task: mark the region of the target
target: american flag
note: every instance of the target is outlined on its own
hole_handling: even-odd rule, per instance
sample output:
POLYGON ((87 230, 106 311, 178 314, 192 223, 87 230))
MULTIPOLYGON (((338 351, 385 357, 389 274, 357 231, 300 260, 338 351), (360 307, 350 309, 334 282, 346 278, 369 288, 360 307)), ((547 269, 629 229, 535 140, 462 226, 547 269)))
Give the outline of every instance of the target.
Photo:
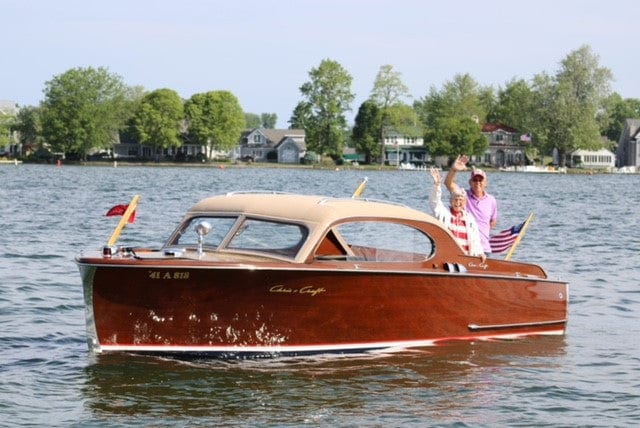
POLYGON ((490 244, 492 253, 500 253, 510 248, 513 244, 517 238, 521 231, 524 226, 525 222, 520 224, 504 230, 495 235, 490 237, 490 244))

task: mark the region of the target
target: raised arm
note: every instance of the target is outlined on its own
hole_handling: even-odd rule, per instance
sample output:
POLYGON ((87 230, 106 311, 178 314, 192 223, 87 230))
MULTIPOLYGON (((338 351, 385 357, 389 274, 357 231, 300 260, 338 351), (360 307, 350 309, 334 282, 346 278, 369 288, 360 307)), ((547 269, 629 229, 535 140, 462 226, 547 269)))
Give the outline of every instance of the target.
POLYGON ((441 187, 440 187, 442 179, 440 173, 437 169, 432 167, 430 170, 430 174, 432 178, 434 183, 432 188, 430 192, 429 201, 429 205, 431 209, 434 216, 438 218, 442 219, 443 212, 445 209, 444 205, 441 199, 441 187))
POLYGON ((466 169, 466 164, 469 160, 468 156, 464 155, 459 155, 454 162, 448 172, 445 178, 445 185, 450 192, 454 191, 455 187, 455 176, 458 171, 462 171, 466 169))

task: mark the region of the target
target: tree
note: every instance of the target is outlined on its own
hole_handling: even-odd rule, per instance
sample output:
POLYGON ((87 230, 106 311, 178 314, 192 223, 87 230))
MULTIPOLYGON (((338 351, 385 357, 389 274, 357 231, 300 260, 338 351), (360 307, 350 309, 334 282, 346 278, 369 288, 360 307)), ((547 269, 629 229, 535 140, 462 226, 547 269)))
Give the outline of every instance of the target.
POLYGON ((636 119, 640 118, 640 99, 632 98, 623 99, 618 93, 614 93, 607 97, 604 101, 602 110, 598 114, 597 118, 599 125, 601 134, 606 136, 611 141, 618 142, 625 126, 626 119, 636 119))
POLYGON ((548 116, 547 142, 558 150, 560 165, 564 166, 566 153, 579 149, 599 149, 602 145, 597 119, 597 114, 610 92, 611 70, 599 66, 599 57, 593 53, 589 47, 585 45, 567 55, 563 60, 551 87, 551 98, 544 101, 552 115, 548 116))
POLYGON ((387 122, 387 126, 395 130, 404 136, 416 138, 424 135, 424 128, 420 122, 418 115, 414 108, 408 105, 400 103, 398 103, 388 107, 386 112, 387 122))
POLYGON ((480 124, 485 122, 487 100, 490 90, 480 87, 474 79, 468 74, 461 75, 457 74, 452 81, 446 82, 441 90, 431 87, 429 95, 414 103, 414 108, 421 120, 426 125, 425 144, 431 155, 446 155, 450 157, 454 157, 462 153, 470 155, 481 155, 486 149, 488 144, 481 130, 480 124))
POLYGON ((486 118, 486 112, 485 108, 486 102, 482 97, 485 93, 476 81, 468 74, 457 74, 452 81, 445 82, 441 91, 432 86, 428 95, 414 103, 414 107, 422 121, 428 127, 432 127, 436 125, 441 118, 447 117, 472 118, 479 123, 483 123, 486 118))
POLYGON ((499 88, 496 101, 490 109, 487 117, 487 121, 493 123, 499 123, 516 129, 521 134, 529 134, 529 142, 526 147, 525 152, 529 159, 535 159, 540 155, 536 144, 537 136, 533 133, 536 121, 534 97, 533 91, 530 85, 523 79, 513 79, 506 84, 504 88, 499 88))
POLYGON ((500 123, 516 129, 524 133, 531 132, 533 124, 534 99, 532 90, 528 83, 522 79, 517 80, 513 79, 507 83, 505 87, 498 90, 497 97, 497 101, 494 106, 488 114, 487 121, 494 123, 500 123))
POLYGON ((268 129, 274 129, 276 125, 277 121, 277 114, 273 113, 262 113, 260 117, 261 121, 262 127, 268 129))
POLYGON ((354 97, 350 89, 352 81, 351 75, 337 62, 326 59, 320 62, 319 68, 312 69, 309 73, 310 79, 299 88, 309 108, 308 124, 305 122, 306 140, 309 150, 328 155, 335 159, 341 158, 345 140, 345 134, 347 127, 345 116, 345 112, 350 110, 350 104, 354 97))
POLYGON ((21 107, 18 113, 13 129, 18 132, 20 142, 23 146, 23 148, 35 148, 40 142, 41 138, 40 136, 42 132, 40 108, 32 106, 21 107))
POLYGON ((260 128, 262 124, 260 117, 260 116, 254 113, 245 113, 245 115, 246 127, 249 129, 253 129, 260 128))
POLYGON ((401 73, 393 70, 393 66, 388 65, 381 66, 375 79, 370 98, 376 105, 384 110, 395 104, 402 103, 405 98, 411 98, 408 88, 403 82, 401 78, 401 73))
POLYGON ((262 113, 258 115, 254 113, 245 113, 246 127, 250 129, 263 128, 270 129, 274 129, 277 121, 277 115, 274 113, 262 113))
POLYGON ((355 119, 355 123, 352 132, 352 140, 355 144, 356 152, 364 154, 366 163, 370 163, 372 159, 376 158, 380 156, 381 145, 379 143, 379 139, 381 134, 382 118, 381 111, 373 100, 368 100, 361 104, 355 119))
POLYGON ((242 131, 246 125, 245 116, 236 97, 228 91, 211 91, 206 93, 194 94, 185 104, 185 114, 188 122, 189 134, 192 142, 206 146, 211 150, 228 150, 236 145, 242 131))
POLYGON ((289 129, 306 129, 309 124, 310 124, 312 111, 311 110, 311 103, 302 101, 298 103, 295 108, 293 112, 291 117, 288 122, 290 125, 289 129))
POLYGON ((16 118, 14 115, 6 113, 0 110, 0 147, 3 147, 9 144, 11 140, 11 130, 15 127, 16 123, 16 118))
POLYGON ((402 103, 404 98, 410 98, 410 94, 408 88, 403 82, 401 78, 401 73, 394 71, 390 64, 381 66, 375 79, 370 98, 381 110, 381 123, 379 139, 380 148, 379 152, 380 156, 380 163, 383 164, 385 159, 384 152, 385 139, 387 131, 392 129, 396 131, 401 132, 398 128, 399 124, 394 122, 394 117, 390 115, 390 108, 402 103))
POLYGON ((101 67, 96 69, 90 67, 72 69, 45 83, 45 96, 42 106, 42 125, 43 135, 54 151, 77 154, 83 160, 92 149, 110 148, 117 137, 118 130, 124 127, 129 111, 127 107, 127 89, 120 76, 108 73, 107 69, 101 67))
POLYGON ((462 153, 467 154, 480 154, 485 152, 488 147, 488 141, 480 131, 480 125, 473 119, 469 117, 450 116, 438 118, 436 124, 427 131, 425 138, 428 142, 429 153, 433 156, 445 155, 452 158, 462 153))
POLYGON ((179 95, 174 91, 170 89, 158 89, 144 96, 138 108, 133 117, 132 122, 135 136, 139 143, 153 146, 159 149, 174 147, 179 147, 183 144, 180 136, 181 126, 184 119, 183 103, 179 95))

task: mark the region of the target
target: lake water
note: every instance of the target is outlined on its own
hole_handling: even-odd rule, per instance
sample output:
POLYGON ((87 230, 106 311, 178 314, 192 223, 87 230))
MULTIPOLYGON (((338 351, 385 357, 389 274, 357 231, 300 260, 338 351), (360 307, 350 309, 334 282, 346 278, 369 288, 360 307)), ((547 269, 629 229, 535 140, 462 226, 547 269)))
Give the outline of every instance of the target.
MULTIPOLYGON (((139 167, 94 167, 38 165, 4 165, 0 167, 0 426, 297 426, 301 425, 376 426, 635 426, 640 424, 640 188, 640 175, 577 175, 489 173, 489 189, 499 200, 498 231, 523 221, 530 211, 536 216, 512 259, 541 264, 551 276, 570 282, 569 319, 566 336, 492 342, 461 343, 384 355, 186 363, 169 359, 91 354, 86 347, 81 281, 73 258, 80 250, 102 248, 119 219, 104 216, 110 207, 141 195, 135 224, 125 227, 118 244, 161 246, 188 207, 203 197, 233 190, 270 190, 350 196, 364 176, 370 178, 363 197, 392 200, 426 211, 431 179, 427 172, 237 168, 139 167)), ((457 181, 465 186, 466 174, 457 181)))

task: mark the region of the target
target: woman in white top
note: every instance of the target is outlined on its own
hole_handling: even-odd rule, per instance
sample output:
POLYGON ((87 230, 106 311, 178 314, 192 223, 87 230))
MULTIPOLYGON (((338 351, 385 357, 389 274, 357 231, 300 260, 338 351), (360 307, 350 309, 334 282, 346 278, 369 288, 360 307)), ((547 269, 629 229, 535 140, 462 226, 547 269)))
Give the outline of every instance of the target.
POLYGON ((481 257, 482 261, 486 261, 486 256, 481 245, 479 232, 477 224, 473 216, 465 210, 467 194, 464 190, 456 186, 450 196, 450 205, 447 209, 441 201, 441 185, 442 179, 439 171, 435 168, 431 168, 430 172, 434 181, 434 185, 431 192, 429 200, 429 204, 436 218, 445 224, 452 234, 457 242, 467 254, 481 257))

